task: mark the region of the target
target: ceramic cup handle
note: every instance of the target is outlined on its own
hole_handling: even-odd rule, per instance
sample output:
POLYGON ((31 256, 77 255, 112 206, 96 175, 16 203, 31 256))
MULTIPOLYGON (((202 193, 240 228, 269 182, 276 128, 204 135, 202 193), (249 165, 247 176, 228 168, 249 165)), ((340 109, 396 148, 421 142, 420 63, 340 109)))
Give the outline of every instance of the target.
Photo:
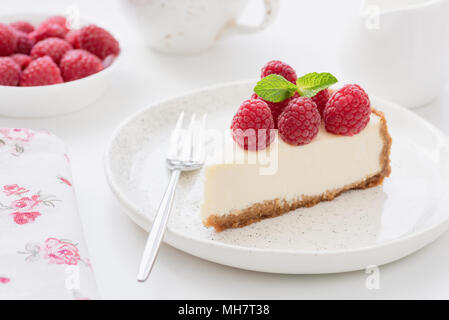
POLYGON ((254 25, 256 26, 250 25, 240 24, 238 23, 233 25, 224 32, 224 36, 225 35, 240 33, 255 33, 263 30, 273 23, 276 17, 279 5, 279 0, 263 0, 264 8, 265 13, 262 22, 258 25, 254 25))

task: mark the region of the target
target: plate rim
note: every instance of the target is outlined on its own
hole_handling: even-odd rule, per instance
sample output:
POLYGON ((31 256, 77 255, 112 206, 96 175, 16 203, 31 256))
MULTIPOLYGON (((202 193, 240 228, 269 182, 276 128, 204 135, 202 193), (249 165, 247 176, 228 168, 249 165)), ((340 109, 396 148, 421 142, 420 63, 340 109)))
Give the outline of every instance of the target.
MULTIPOLYGON (((301 256, 308 255, 315 256, 347 254, 353 254, 375 250, 379 250, 389 246, 398 245, 411 240, 411 239, 421 237, 446 224, 445 231, 449 226, 449 208, 446 217, 418 231, 411 232, 397 238, 391 239, 381 243, 363 247, 342 249, 320 250, 271 249, 267 248, 247 247, 219 242, 213 240, 198 238, 173 231, 167 226, 166 232, 170 238, 175 237, 191 241, 200 242, 215 247, 221 247, 225 249, 237 250, 243 252, 285 254, 301 256)), ((256 78, 222 83, 187 91, 187 92, 164 99, 157 100, 126 117, 114 130, 105 148, 103 159, 103 163, 106 179, 114 195, 125 209, 125 213, 133 222, 146 231, 144 227, 136 221, 130 212, 140 219, 147 220, 152 224, 153 220, 145 214, 141 214, 137 206, 133 205, 131 201, 126 201, 125 196, 121 194, 120 189, 116 181, 114 181, 112 170, 110 164, 110 151, 116 139, 122 130, 127 124, 155 106, 173 101, 182 98, 187 98, 191 96, 200 94, 206 91, 216 90, 224 87, 228 87, 240 85, 248 85, 257 82, 256 78)), ((387 104, 392 108, 404 112, 416 120, 421 122, 431 131, 440 136, 449 149, 449 137, 440 129, 414 112, 394 102, 375 96, 371 96, 371 100, 387 104)), ((174 247, 179 248, 166 238, 165 236, 164 242, 174 247)))

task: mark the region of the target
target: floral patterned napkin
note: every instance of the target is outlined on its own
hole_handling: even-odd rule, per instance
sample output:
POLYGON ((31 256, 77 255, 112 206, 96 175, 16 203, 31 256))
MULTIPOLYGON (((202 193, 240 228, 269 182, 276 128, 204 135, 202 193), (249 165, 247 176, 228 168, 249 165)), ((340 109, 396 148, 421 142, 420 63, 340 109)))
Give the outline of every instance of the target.
POLYGON ((93 299, 98 298, 93 272, 88 257, 76 204, 75 194, 72 185, 69 159, 66 153, 64 143, 48 132, 40 132, 24 129, 0 128, 0 300, 5 299, 93 299))

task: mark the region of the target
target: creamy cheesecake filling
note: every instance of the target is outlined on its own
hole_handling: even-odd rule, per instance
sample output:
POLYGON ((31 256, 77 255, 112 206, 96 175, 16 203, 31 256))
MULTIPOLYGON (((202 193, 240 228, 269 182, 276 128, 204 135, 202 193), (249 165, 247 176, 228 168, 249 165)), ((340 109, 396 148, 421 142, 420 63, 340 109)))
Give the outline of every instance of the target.
MULTIPOLYGON (((271 175, 260 175, 260 169, 262 165, 256 164, 235 163, 228 161, 206 165, 205 173, 204 197, 201 212, 204 221, 211 215, 216 216, 239 214, 244 209, 271 200, 280 200, 293 203, 348 186, 356 182, 362 182, 379 174, 383 170, 381 157, 385 143, 381 128, 383 124, 379 115, 372 112, 370 121, 365 129, 358 134, 351 137, 340 136, 329 133, 322 126, 317 136, 311 143, 303 146, 291 146, 280 139, 276 136, 278 163, 276 172, 271 175)), ((241 150, 236 152, 247 152, 241 150)))

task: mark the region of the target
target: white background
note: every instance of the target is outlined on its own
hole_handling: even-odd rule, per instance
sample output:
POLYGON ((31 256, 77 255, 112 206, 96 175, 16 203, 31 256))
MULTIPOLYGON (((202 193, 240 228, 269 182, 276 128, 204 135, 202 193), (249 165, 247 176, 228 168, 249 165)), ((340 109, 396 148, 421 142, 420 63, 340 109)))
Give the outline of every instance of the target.
MULTIPOLYGON (((0 126, 26 127, 50 130, 66 141, 72 161, 74 180, 83 224, 100 292, 103 298, 116 299, 194 299, 198 298, 237 299, 374 298, 449 298, 449 233, 410 257, 381 267, 380 290, 368 290, 365 286, 366 275, 363 271, 329 275, 278 275, 244 271, 215 264, 196 258, 163 244, 155 267, 149 280, 144 285, 135 281, 138 265, 147 235, 120 211, 105 180, 102 162, 103 151, 112 131, 125 117, 157 100, 184 93, 197 88, 223 82, 257 77, 261 66, 268 60, 277 59, 288 61, 300 74, 315 71, 329 71, 343 79, 335 54, 343 21, 359 10, 359 0, 283 0, 277 22, 265 32, 249 36, 237 36, 219 41, 210 51, 194 56, 178 56, 158 54, 144 47, 121 12, 119 1, 63 1, 1 0, 0 14, 26 12, 55 12, 64 13, 67 6, 73 4, 79 6, 82 15, 92 17, 122 39, 123 61, 109 90, 102 99, 78 113, 48 119, 24 120, 0 118, 0 126)), ((430 106, 415 111, 449 134, 449 86, 430 106)), ((256 20, 261 11, 255 8, 244 15, 251 20, 256 20)), ((347 79, 354 83, 358 79, 347 79)))

